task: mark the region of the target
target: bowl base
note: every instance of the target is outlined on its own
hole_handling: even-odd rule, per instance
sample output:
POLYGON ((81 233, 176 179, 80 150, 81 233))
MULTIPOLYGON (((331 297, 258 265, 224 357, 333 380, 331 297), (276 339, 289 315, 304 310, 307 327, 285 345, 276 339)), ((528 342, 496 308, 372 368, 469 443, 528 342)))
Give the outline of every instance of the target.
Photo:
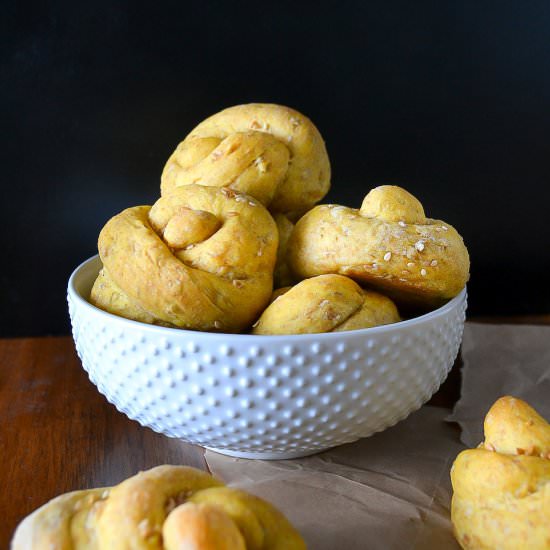
POLYGON ((204 447, 208 450, 217 453, 236 458, 267 460, 282 460, 300 458, 313 455, 323 451, 324 449, 301 451, 277 452, 247 452, 235 451, 224 449, 218 449, 210 447, 204 447))

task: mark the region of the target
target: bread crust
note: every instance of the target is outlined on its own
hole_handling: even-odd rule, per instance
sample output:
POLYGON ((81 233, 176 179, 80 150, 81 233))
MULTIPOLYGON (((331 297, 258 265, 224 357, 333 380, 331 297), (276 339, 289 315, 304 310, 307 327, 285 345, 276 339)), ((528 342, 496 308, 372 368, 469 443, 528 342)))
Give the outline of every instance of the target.
POLYGON ((485 440, 478 448, 464 451, 458 455, 451 470, 453 490, 451 517, 456 538, 463 549, 547 550, 550 546, 550 425, 524 401, 506 395, 496 401, 487 414, 485 421, 485 440))
POLYGON ((287 245, 288 263, 297 277, 305 278, 328 273, 335 273, 345 275, 360 283, 386 294, 399 303, 433 307, 437 307, 458 294, 464 287, 469 277, 469 256, 461 236, 452 226, 442 221, 426 218, 421 204, 405 190, 396 186, 382 186, 372 190, 365 198, 360 210, 337 205, 320 205, 313 208, 298 221, 287 245))
POLYGON ((305 545, 300 535, 275 507, 263 500, 236 489, 227 488, 218 480, 207 473, 187 466, 162 465, 140 473, 111 488, 82 490, 58 496, 29 515, 17 527, 11 545, 12 550, 149 550, 192 548, 198 550, 245 550, 249 548, 259 550, 305 550, 305 545))
POLYGON ((93 286, 90 299, 93 304, 112 313, 137 320, 188 329, 219 332, 238 332, 249 327, 268 302, 271 293, 278 240, 277 228, 271 216, 259 202, 244 194, 222 188, 189 185, 176 189, 159 199, 153 207, 141 206, 127 209, 110 220, 100 232, 98 247, 104 270, 93 286), (208 223, 212 234, 201 232, 196 222, 211 218, 203 213, 208 213, 219 220, 219 224, 208 223), (178 225, 200 234, 199 242, 189 242, 189 231, 178 231, 178 225), (183 239, 182 248, 175 248, 178 236, 183 239), (166 231, 170 228, 170 243, 166 243, 166 231))
POLYGON ((161 179, 161 194, 169 193, 171 189, 193 183, 210 186, 227 187, 247 193, 261 201, 272 212, 283 212, 293 219, 309 209, 326 195, 330 187, 331 168, 325 145, 320 133, 309 119, 294 109, 274 104, 254 103, 234 106, 213 115, 202 122, 180 143, 165 165, 161 179))
POLYGON ((361 329, 396 322, 401 319, 394 303, 388 298, 376 292, 364 290, 356 283, 347 277, 340 275, 328 274, 307 279, 290 288, 279 289, 275 291, 271 304, 266 308, 253 328, 253 334, 295 334, 333 332, 361 329))

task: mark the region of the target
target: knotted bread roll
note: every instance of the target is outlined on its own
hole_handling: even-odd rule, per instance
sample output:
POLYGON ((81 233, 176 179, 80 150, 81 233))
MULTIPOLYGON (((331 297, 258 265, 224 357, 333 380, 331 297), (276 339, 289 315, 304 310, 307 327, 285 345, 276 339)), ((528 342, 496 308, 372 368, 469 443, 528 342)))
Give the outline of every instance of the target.
POLYGON ((256 198, 273 212, 282 212, 294 217, 309 209, 328 192, 330 185, 330 165, 324 142, 319 132, 310 120, 295 110, 275 104, 246 104, 225 109, 200 123, 178 146, 166 163, 161 179, 161 191, 163 195, 175 188, 191 184, 221 187, 227 187, 244 192, 256 198))
POLYGON ((442 221, 426 218, 421 203, 408 192, 398 186, 381 186, 369 191, 359 210, 335 205, 319 205, 308 212, 298 221, 288 243, 288 263, 297 276, 304 278, 327 273, 339 273, 383 292, 399 302, 429 306, 438 306, 459 293, 469 278, 469 255, 461 237, 452 226, 442 221))
POLYGON ((104 267, 92 289, 90 301, 106 311, 139 321, 204 331, 238 332, 250 326, 268 302, 271 294, 278 239, 276 224, 270 214, 259 202, 244 194, 224 188, 190 185, 175 189, 158 200, 152 207, 142 206, 127 209, 110 220, 100 233, 98 248, 104 267))
POLYGON ((550 426, 538 413, 522 400, 507 396, 496 401, 487 414, 484 425, 485 440, 478 448, 464 451, 458 455, 451 470, 451 479, 454 492, 452 500, 451 517, 456 537, 463 549, 546 550, 550 549, 550 426))
POLYGON ((344 276, 327 274, 307 279, 288 289, 275 290, 273 302, 266 308, 253 328, 253 334, 293 334, 335 332, 360 329, 397 322, 400 318, 395 304, 388 298, 376 292, 364 290, 352 280, 344 276))
POLYGON ((142 472, 112 488, 84 490, 65 494, 57 497, 32 513, 19 524, 12 541, 12 550, 152 550, 156 549, 177 550, 305 550, 305 545, 301 537, 280 512, 267 502, 239 490, 229 488, 205 472, 189 467, 164 465, 142 472))

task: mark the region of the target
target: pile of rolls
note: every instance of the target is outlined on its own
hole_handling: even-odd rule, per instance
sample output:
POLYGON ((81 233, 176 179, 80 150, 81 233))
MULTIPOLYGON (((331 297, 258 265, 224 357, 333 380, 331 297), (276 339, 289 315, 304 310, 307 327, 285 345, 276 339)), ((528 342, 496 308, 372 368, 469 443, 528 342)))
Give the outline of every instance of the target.
POLYGON ((317 205, 329 191, 331 168, 325 145, 317 128, 307 117, 288 107, 271 104, 249 104, 228 108, 204 120, 178 145, 162 171, 159 199, 153 205, 130 207, 108 221, 99 235, 98 248, 103 267, 91 291, 90 302, 105 311, 141 322, 185 329, 226 333, 291 334, 352 330, 400 321, 400 308, 436 308, 458 294, 469 278, 469 256, 461 237, 450 224, 426 217, 421 203, 403 188, 386 185, 370 190, 359 208, 328 204, 317 205))

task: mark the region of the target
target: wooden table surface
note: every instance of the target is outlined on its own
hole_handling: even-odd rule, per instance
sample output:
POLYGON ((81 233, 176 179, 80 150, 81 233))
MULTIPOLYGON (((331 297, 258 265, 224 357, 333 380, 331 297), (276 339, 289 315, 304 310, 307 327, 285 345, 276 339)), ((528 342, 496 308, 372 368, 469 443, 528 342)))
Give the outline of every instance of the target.
POLYGON ((157 434, 129 419, 106 400, 89 380, 77 357, 71 337, 40 338, 0 340, 0 471, 2 475, 0 495, 0 506, 4 519, 0 524, 0 549, 8 548, 9 541, 18 522, 33 510, 58 494, 72 490, 113 485, 141 470, 161 464, 185 464, 207 470, 201 448, 157 434))
MULTIPOLYGON (((81 366, 70 337, 0 339, 0 470, 2 474, 0 488, 0 506, 4 519, 0 524, 0 549, 7 548, 17 523, 29 513, 56 495, 72 490, 113 485, 141 470, 161 464, 185 464, 208 470, 201 448, 157 434, 118 412, 96 389, 81 366)), ((449 377, 429 403, 440 406, 452 406, 459 396, 460 380, 460 355, 449 377)), ((535 324, 550 324, 550 316, 540 317, 498 319, 500 321, 529 322, 535 324)), ((483 321, 495 321, 494 317, 483 321)))

